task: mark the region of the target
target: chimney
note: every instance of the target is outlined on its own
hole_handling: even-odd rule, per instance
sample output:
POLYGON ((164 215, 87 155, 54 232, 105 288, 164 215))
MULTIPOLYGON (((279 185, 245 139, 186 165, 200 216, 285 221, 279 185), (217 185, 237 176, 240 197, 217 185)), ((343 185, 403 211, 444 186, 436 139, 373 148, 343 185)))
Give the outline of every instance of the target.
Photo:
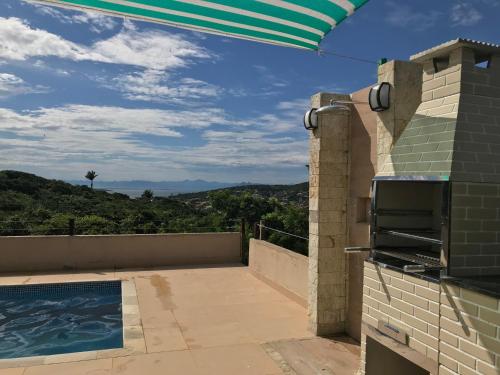
MULTIPOLYGON (((451 181, 480 182, 500 182, 500 46, 466 39, 456 39, 410 57, 411 64, 419 64, 423 70, 421 85, 421 102, 410 121, 404 125, 404 116, 398 115, 398 103, 407 101, 409 107, 414 104, 414 96, 401 96, 400 86, 412 86, 403 79, 395 79, 391 82, 394 86, 393 99, 396 105, 394 109, 394 120, 387 119, 391 114, 380 114, 379 119, 385 129, 393 128, 392 137, 386 137, 387 131, 379 133, 379 165, 378 176, 406 176, 411 175, 448 177, 451 181)), ((393 62, 396 68, 399 62, 393 62)), ((398 69, 394 69, 396 78, 398 69)), ((388 69, 382 66, 380 70, 388 69)), ((382 74, 379 80, 385 78, 382 74)))
POLYGON ((415 55, 406 63, 394 61, 379 68, 379 81, 389 81, 393 88, 390 110, 378 114, 378 165, 377 178, 390 179, 449 181, 449 211, 447 247, 446 263, 448 275, 457 276, 500 275, 500 46, 466 39, 456 39, 415 55), (416 86, 413 80, 417 75, 421 76, 420 85, 416 86), (414 113, 410 113, 416 102, 418 107, 414 113), (416 99, 417 93, 422 98, 416 99))

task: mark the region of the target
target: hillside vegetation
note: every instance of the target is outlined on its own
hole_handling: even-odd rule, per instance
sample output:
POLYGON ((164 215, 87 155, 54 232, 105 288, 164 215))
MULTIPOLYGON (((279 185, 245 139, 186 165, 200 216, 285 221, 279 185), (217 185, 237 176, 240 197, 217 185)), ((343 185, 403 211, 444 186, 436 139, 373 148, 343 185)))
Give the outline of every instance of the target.
MULTIPOLYGON (((180 195, 167 198, 155 197, 145 194, 140 198, 133 199, 123 194, 94 190, 86 186, 76 186, 62 181, 46 179, 35 175, 16 171, 0 171, 0 235, 62 235, 69 234, 70 221, 74 221, 74 234, 138 234, 223 231, 239 230, 241 219, 245 220, 247 233, 252 233, 254 223, 264 220, 267 226, 306 237, 308 212, 307 203, 307 183, 295 185, 252 185, 222 189, 206 192, 180 195)), ((268 231, 264 235, 274 242, 304 253, 308 245, 303 241, 268 231)))

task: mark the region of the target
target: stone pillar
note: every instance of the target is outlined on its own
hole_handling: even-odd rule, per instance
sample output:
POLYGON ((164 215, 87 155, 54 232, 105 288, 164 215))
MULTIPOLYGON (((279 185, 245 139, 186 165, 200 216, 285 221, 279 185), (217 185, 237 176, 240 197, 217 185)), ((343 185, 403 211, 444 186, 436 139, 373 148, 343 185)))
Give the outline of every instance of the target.
MULTIPOLYGON (((347 236, 347 222, 346 217, 348 193, 348 160, 350 112, 338 108, 335 112, 319 116, 319 127, 310 133, 309 204, 310 210, 309 229, 309 324, 311 331, 318 335, 328 335, 345 331, 346 306, 346 257, 344 253, 347 236)), ((319 93, 312 97, 312 106, 317 108, 328 104, 331 99, 338 100, 350 100, 349 95, 319 93)))

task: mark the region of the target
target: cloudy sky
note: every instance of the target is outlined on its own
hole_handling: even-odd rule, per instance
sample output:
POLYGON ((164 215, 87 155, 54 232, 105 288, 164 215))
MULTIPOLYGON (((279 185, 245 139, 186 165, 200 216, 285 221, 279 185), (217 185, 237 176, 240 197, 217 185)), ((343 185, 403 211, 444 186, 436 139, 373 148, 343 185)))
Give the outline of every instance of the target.
MULTIPOLYGON (((319 56, 315 53, 192 32, 169 27, 47 7, 20 0, 0 0, 0 169, 16 169, 58 179, 81 179, 87 169, 96 169, 104 180, 165 180, 202 179, 233 182, 293 183, 306 180, 307 148, 307 133, 301 125, 301 118, 308 105, 308 98, 317 91, 351 92, 374 83, 377 66, 329 56, 319 56)), ((375 61, 382 57, 405 60, 412 54, 459 36, 499 43, 500 0, 371 0, 366 6, 332 32, 323 43, 323 49, 375 61)))

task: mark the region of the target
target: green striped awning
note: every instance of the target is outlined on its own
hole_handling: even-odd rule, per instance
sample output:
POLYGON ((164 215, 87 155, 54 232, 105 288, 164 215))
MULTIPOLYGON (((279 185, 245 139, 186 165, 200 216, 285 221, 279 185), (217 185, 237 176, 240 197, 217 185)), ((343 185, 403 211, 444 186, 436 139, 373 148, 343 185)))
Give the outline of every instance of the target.
POLYGON ((96 11, 180 27, 269 43, 315 50, 319 49, 319 44, 326 34, 368 0, 37 0, 40 2, 72 8, 96 11))

